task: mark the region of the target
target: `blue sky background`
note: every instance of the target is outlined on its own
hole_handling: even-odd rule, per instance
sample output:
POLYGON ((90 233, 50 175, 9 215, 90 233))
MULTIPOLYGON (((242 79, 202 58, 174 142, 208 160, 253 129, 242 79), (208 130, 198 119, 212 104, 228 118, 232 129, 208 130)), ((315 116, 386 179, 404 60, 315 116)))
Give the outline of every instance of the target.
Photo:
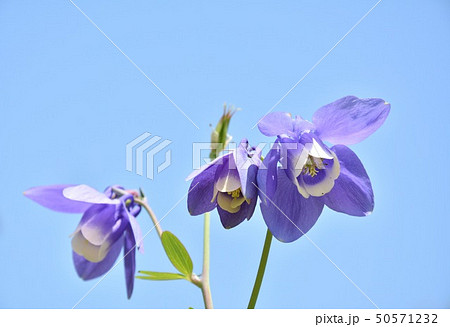
MULTIPOLYGON (((201 130, 191 125, 69 1, 1 1, 0 6, 0 152, 2 199, 0 210, 0 308, 70 308, 98 281, 82 282, 72 266, 70 237, 80 217, 52 212, 26 199, 21 192, 32 186, 63 183, 86 183, 101 190, 112 183, 145 190, 155 212, 160 218, 186 193, 189 184, 183 180, 191 172, 191 143, 210 140, 210 123, 216 124, 225 101, 243 108, 232 121, 230 131, 236 141, 246 136, 253 143, 271 141, 251 128, 377 1, 132 1, 95 1, 79 0, 75 2, 163 91, 188 114, 201 130), (125 145, 145 131, 172 140, 172 165, 152 181, 125 170, 125 145)), ((362 143, 352 147, 364 163, 373 183, 376 200, 374 214, 365 218, 351 217, 326 209, 308 236, 381 308, 448 308, 450 304, 449 171, 446 165, 449 160, 450 46, 450 2, 438 1, 383 1, 276 109, 310 117, 317 108, 343 96, 380 97, 392 103, 392 111, 383 127, 362 143)), ((372 308, 370 302, 305 238, 289 244, 274 241, 257 308, 372 308)), ((265 226, 258 208, 252 219, 231 230, 222 229, 216 213, 212 213, 211 284, 215 305, 219 308, 242 308, 247 305, 265 234, 265 226)), ((127 301, 122 263, 80 304, 81 308, 202 308, 201 292, 185 281, 165 282, 136 281, 133 297, 127 301)), ((196 272, 200 272, 202 253, 202 217, 189 217, 184 200, 163 220, 162 227, 178 235, 192 255, 196 272)), ((137 269, 173 271, 154 232, 145 239, 146 253, 137 257, 137 269)), ((152 225, 144 214, 139 217, 144 232, 152 225)))

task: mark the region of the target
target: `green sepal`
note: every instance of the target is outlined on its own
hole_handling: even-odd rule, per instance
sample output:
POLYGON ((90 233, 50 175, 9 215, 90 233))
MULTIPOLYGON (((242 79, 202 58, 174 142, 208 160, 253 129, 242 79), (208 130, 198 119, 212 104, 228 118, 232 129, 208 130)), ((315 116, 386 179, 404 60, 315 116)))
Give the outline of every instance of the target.
POLYGON ((145 198, 145 195, 141 187, 139 188, 140 198, 143 199, 145 198))

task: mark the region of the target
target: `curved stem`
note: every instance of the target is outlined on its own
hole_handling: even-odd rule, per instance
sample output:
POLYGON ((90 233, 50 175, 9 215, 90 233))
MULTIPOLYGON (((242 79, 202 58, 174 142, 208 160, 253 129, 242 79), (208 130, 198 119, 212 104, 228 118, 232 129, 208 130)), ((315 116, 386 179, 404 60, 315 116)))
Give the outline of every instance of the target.
POLYGON ((205 306, 206 309, 213 309, 213 305, 210 287, 209 278, 210 254, 210 213, 208 212, 204 214, 204 241, 203 264, 203 269, 201 278, 202 282, 201 287, 202 292, 205 306))
POLYGON ((163 232, 158 220, 156 216, 146 200, 135 199, 135 202, 140 205, 146 210, 150 217, 154 225, 159 237, 161 238, 163 232))
MULTIPOLYGON (((201 278, 194 274, 190 277, 190 281, 196 286, 200 287, 203 295, 204 303, 206 309, 213 309, 213 305, 210 287, 209 278, 210 254, 210 214, 208 211, 204 216, 204 242, 203 265, 203 269, 201 278)), ((163 231, 155 214, 149 205, 145 197, 141 198, 134 198, 135 203, 138 204, 146 210, 152 221, 159 237, 161 239, 163 231)), ((129 194, 129 193, 121 189, 116 188, 112 188, 113 192, 121 196, 129 194)))
POLYGON ((272 239, 272 235, 269 229, 267 231, 263 249, 257 274, 254 285, 249 303, 247 309, 254 309, 256 304, 262 282, 264 275, 268 257, 270 249, 272 239))
MULTIPOLYGON (((160 225, 158 220, 155 214, 149 205, 146 199, 145 198, 139 199, 141 198, 134 198, 135 203, 139 204, 141 206, 146 210, 150 217, 160 238, 163 232, 160 225)), ((129 193, 121 189, 120 189, 113 187, 112 190, 115 193, 122 196, 125 195, 129 194, 129 193)))

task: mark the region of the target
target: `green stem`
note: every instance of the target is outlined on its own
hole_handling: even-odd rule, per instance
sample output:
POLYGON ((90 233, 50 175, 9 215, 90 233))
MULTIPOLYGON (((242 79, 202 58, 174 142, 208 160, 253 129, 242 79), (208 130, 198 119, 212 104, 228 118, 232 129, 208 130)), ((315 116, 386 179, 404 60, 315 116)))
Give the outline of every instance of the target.
MULTIPOLYGON (((212 309, 213 305, 212 300, 209 282, 209 278, 210 248, 209 246, 210 242, 210 212, 205 213, 204 224, 204 247, 203 270, 201 278, 195 274, 192 274, 188 280, 201 289, 206 309, 212 309)), ((135 198, 134 199, 135 202, 145 209, 152 221, 159 237, 161 239, 163 231, 155 214, 152 209, 149 205, 145 197, 135 198)), ((125 195, 129 193, 121 189, 116 188, 112 188, 113 192, 121 196, 125 195)))
POLYGON ((201 278, 202 282, 201 287, 202 292, 205 306, 205 309, 213 309, 213 304, 211 294, 209 279, 210 254, 210 213, 208 212, 204 214, 204 240, 203 263, 203 269, 201 278))
MULTIPOLYGON (((160 238, 163 232, 160 225, 158 220, 155 214, 149 205, 146 199, 147 198, 135 198, 134 201, 146 210, 150 217, 160 238)), ((128 194, 130 194, 129 193, 121 189, 115 188, 113 187, 112 189, 114 193, 115 193, 122 196, 128 194)))
POLYGON ((267 231, 263 249, 258 270, 256 278, 249 303, 247 309, 254 309, 256 304, 264 275, 268 257, 270 249, 272 239, 272 235, 269 229, 267 231))
POLYGON ((141 200, 139 199, 135 199, 135 202, 145 209, 150 217, 153 223, 158 234, 159 238, 161 238, 163 232, 158 220, 155 214, 149 205, 146 199, 141 200))

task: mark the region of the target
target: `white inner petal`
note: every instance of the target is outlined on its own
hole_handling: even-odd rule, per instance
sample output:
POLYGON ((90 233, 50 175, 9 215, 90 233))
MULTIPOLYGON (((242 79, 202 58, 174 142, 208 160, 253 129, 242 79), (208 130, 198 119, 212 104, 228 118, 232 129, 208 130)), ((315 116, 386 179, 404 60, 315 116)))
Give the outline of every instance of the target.
POLYGON ((313 156, 317 158, 328 159, 333 159, 333 156, 324 150, 317 141, 313 138, 313 142, 311 146, 309 151, 309 155, 313 156))
POLYGON ((303 182, 303 186, 304 186, 306 190, 310 195, 318 197, 318 196, 322 196, 331 191, 331 190, 334 186, 334 178, 330 177, 332 175, 327 173, 327 176, 320 182, 316 184, 307 184, 303 182))
POLYGON ((300 184, 297 178, 294 179, 294 184, 297 188, 298 192, 305 198, 309 198, 310 196, 310 195, 307 191, 304 186, 300 184))
POLYGON ((63 191, 63 196, 71 200, 85 202, 89 203, 108 204, 115 204, 121 201, 117 199, 113 200, 109 198, 103 193, 99 192, 96 190, 86 185, 82 184, 83 185, 79 185, 66 188, 63 191))
POLYGON ((108 242, 104 242, 102 245, 98 246, 92 244, 83 236, 81 232, 77 232, 72 239, 72 247, 73 251, 82 256, 87 260, 91 262, 99 262, 103 260, 106 256, 110 246, 108 242))
POLYGON ((308 184, 302 181, 303 186, 310 195, 315 196, 322 196, 331 191, 334 186, 335 179, 339 176, 340 170, 340 165, 338 159, 333 152, 333 166, 331 170, 325 170, 326 175, 323 180, 318 183, 314 184, 308 184))
POLYGON ((106 240, 109 235, 109 233, 104 233, 102 229, 97 226, 93 224, 86 224, 81 227, 81 232, 84 238, 86 238, 91 243, 94 245, 99 246, 106 240))
POLYGON ((297 158, 293 159, 296 160, 294 167, 294 176, 297 177, 302 173, 304 166, 306 163, 308 159, 309 153, 308 149, 305 148, 305 146, 302 150, 301 154, 297 158))
POLYGON ((219 191, 218 190, 214 185, 213 196, 211 200, 211 202, 212 204, 215 200, 219 191))
POLYGON ((221 192, 219 192, 217 198, 217 202, 220 207, 225 210, 231 213, 236 213, 239 211, 240 207, 241 206, 235 207, 233 207, 232 204, 232 197, 225 194, 221 192))
POLYGON ((241 185, 238 173, 236 169, 229 169, 226 176, 220 177, 217 181, 215 185, 216 188, 221 192, 230 192, 236 190, 241 187, 241 185))
POLYGON ((242 204, 246 200, 245 197, 241 196, 237 198, 233 198, 231 202, 231 207, 235 208, 239 208, 242 204))
POLYGON ((340 164, 338 159, 335 153, 330 150, 333 156, 333 166, 332 171, 331 173, 334 179, 337 179, 339 177, 340 173, 340 164))
POLYGON ((104 243, 111 231, 105 231, 100 225, 99 227, 99 222, 103 224, 107 224, 104 220, 100 215, 110 214, 111 215, 110 219, 113 220, 114 218, 114 212, 111 207, 106 208, 108 209, 102 210, 97 212, 88 219, 80 228, 83 235, 88 241, 94 245, 98 246, 104 243))

